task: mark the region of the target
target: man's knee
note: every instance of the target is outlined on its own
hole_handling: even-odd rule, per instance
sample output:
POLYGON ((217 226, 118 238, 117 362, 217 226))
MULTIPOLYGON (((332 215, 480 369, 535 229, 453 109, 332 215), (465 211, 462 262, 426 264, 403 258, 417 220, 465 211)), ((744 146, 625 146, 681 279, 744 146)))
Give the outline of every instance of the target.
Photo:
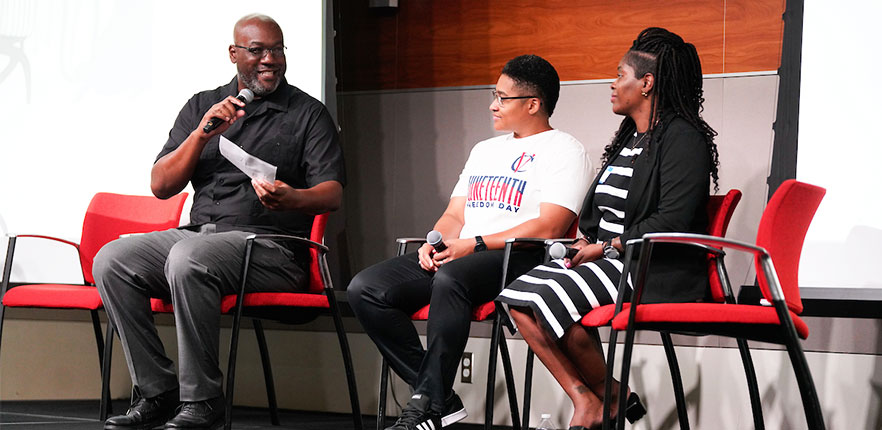
POLYGON ((356 308, 360 306, 363 298, 369 289, 369 284, 367 283, 363 272, 356 275, 350 282, 346 290, 348 302, 352 308, 356 308))
POLYGON ((433 294, 454 294, 458 296, 467 296, 467 288, 460 276, 461 274, 454 270, 445 270, 443 265, 434 276, 432 283, 433 294))
POLYGON ((205 272, 207 259, 206 254, 208 251, 204 245, 194 240, 183 240, 172 246, 170 250, 164 266, 164 270, 166 277, 169 281, 185 278, 192 275, 196 272, 205 272))
POLYGON ((357 312, 362 309, 366 309, 379 306, 383 307, 391 305, 394 301, 394 297, 389 297, 389 291, 390 285, 384 281, 383 272, 388 269, 383 267, 373 266, 355 275, 346 289, 349 304, 351 308, 357 312))
POLYGON ((130 251, 131 247, 126 244, 121 240, 114 240, 104 245, 96 254, 93 260, 92 270, 93 278, 97 281, 105 279, 109 275, 121 267, 121 264, 129 259, 130 251))

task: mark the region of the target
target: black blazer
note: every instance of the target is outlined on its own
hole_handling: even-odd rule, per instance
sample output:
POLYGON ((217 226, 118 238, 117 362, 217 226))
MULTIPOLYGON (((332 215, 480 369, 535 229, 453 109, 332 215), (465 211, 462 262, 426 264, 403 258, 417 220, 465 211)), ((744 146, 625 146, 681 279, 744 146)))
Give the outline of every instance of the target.
MULTIPOLYGON (((623 246, 628 240, 641 237, 647 232, 675 232, 706 233, 707 221, 706 207, 709 193, 710 163, 704 138, 700 131, 681 117, 662 122, 652 137, 647 149, 635 160, 633 173, 626 202, 624 229, 621 239, 623 246)), ((647 287, 644 291, 643 302, 688 302, 705 298, 708 289, 706 253, 684 245, 659 244, 654 247, 647 287)), ((593 202, 599 174, 594 180, 586 196, 580 216, 580 230, 592 243, 596 241, 601 214, 593 202)), ((611 160, 619 154, 614 154, 599 172, 604 171, 611 160)), ((636 280, 636 273, 632 270, 632 280, 636 280)))

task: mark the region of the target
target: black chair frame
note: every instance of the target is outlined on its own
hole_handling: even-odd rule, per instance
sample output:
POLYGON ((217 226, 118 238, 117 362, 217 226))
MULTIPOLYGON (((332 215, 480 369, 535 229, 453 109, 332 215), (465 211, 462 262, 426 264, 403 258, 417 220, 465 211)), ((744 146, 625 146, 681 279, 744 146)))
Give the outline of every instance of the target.
MULTIPOLYGON (((495 388, 495 380, 497 361, 497 354, 501 354, 505 380, 512 420, 514 430, 521 430, 514 382, 514 378, 509 351, 502 330, 500 311, 497 307, 496 313, 492 318, 492 330, 487 369, 488 368, 485 404, 485 417, 484 428, 488 430, 492 429, 494 412, 495 388)), ((384 357, 381 364, 381 369, 377 421, 377 430, 382 430, 386 428, 386 407, 387 391, 389 383, 389 366, 384 357)), ((509 259, 513 242, 527 241, 531 239, 510 239, 506 241, 501 284, 502 288, 506 285, 509 266, 509 259)), ((405 255, 408 244, 421 244, 427 241, 423 238, 396 238, 398 256, 405 255)))
MULTIPOLYGON (((627 394, 631 357, 636 330, 654 330, 666 335, 670 343, 670 333, 698 336, 714 334, 736 338, 747 381, 755 428, 760 429, 764 428, 761 403, 756 375, 747 340, 777 343, 785 346, 792 364, 804 406, 809 429, 825 429, 823 417, 813 380, 769 253, 763 248, 739 241, 707 235, 680 233, 652 233, 627 242, 624 271, 629 271, 636 247, 640 249, 635 287, 631 297, 631 311, 639 305, 646 283, 651 253, 655 243, 678 243, 699 247, 717 255, 716 261, 727 303, 736 304, 723 260, 723 248, 730 248, 751 253, 760 260, 773 298, 772 305, 782 323, 780 333, 766 333, 755 336, 749 335, 740 337, 724 331, 718 333, 708 332, 696 333, 687 329, 662 329, 644 325, 637 327, 636 312, 630 311, 625 336, 619 392, 619 398, 624 399, 627 394)), ((689 428, 682 392, 679 369, 673 349, 673 344, 665 345, 665 350, 669 357, 681 428, 689 428)), ((612 395, 613 368, 615 356, 617 330, 611 329, 608 348, 605 399, 612 395)), ((619 295, 615 310, 617 316, 622 310, 626 280, 623 276, 619 286, 619 295)), ((624 429, 625 408, 619 408, 616 424, 618 429, 624 429)), ((610 417, 609 403, 604 402, 603 417, 610 417)), ((608 430, 610 422, 605 418, 603 428, 608 430)))
MULTIPOLYGON (((660 336, 670 372, 680 428, 685 430, 690 428, 681 374, 671 333, 667 331, 658 331, 660 336)), ((754 366, 746 340, 739 338, 736 340, 745 370, 754 418, 755 429, 760 430, 764 428, 761 404, 754 366)), ((716 248, 704 247, 711 253, 715 255, 715 263, 717 267, 726 303, 734 303, 735 301, 724 263, 723 259, 725 252, 716 248)), ((532 374, 535 354, 528 347, 525 372, 524 417, 523 427, 528 425, 530 407, 532 374)), ((624 298, 625 278, 621 278, 619 287, 619 293, 615 313, 620 312, 624 298)), ((616 332, 610 331, 609 344, 614 344, 616 340, 616 332)), ((605 397, 609 398, 612 393, 607 393, 605 397)), ((626 262, 630 258, 626 256, 626 262)), ((615 347, 611 346, 613 352, 615 347)), ((547 245, 551 244, 550 240, 547 245)))
MULTIPOLYGON (((8 239, 7 252, 2 277, 2 283, 0 287, 0 300, 5 295, 9 288, 14 254, 16 243, 18 238, 35 238, 52 240, 70 245, 76 248, 79 254, 79 244, 72 242, 47 236, 31 235, 7 235, 8 239)), ((105 353, 105 337, 102 336, 102 330, 98 310, 89 310, 99 358, 99 370, 103 376, 105 367, 102 358, 105 353)), ((100 405, 99 418, 103 420, 111 411, 111 405, 109 401, 104 401, 104 399, 109 398, 109 390, 102 386, 102 401, 100 405)), ((2 332, 6 306, 0 303, 0 345, 2 345, 2 332)), ((82 285, 94 286, 94 284, 86 283, 85 278, 82 285)))
MULTIPOLYGON (((246 285, 254 241, 258 239, 291 242, 316 250, 318 254, 318 262, 326 296, 329 304, 328 312, 332 316, 342 355, 348 386, 354 429, 362 430, 363 426, 351 353, 335 292, 327 263, 326 255, 329 250, 325 245, 301 237, 277 234, 252 234, 247 237, 240 285, 238 289, 232 328, 225 391, 226 408, 225 413, 225 430, 230 430, 232 425, 232 412, 239 333, 243 316, 251 317, 260 354, 272 424, 280 426, 276 396, 268 350, 261 319, 270 319, 286 323, 296 324, 310 321, 319 314, 310 315, 305 318, 281 318, 279 313, 263 312, 257 307, 247 308, 243 306, 246 285)), ((108 346, 104 354, 104 369, 109 369, 111 356, 110 352, 114 329, 108 324, 107 340, 108 346)), ((103 377, 104 393, 109 393, 109 371, 105 370, 103 377)))

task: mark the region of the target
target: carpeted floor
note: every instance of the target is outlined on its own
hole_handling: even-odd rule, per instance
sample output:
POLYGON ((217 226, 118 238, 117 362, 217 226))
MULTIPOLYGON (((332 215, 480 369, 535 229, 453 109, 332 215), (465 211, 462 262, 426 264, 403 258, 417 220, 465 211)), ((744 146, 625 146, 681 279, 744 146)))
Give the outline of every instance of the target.
MULTIPOLYGON (((64 401, 0 401, 0 428, 12 430, 98 430, 103 428, 103 423, 98 421, 98 400, 66 400, 64 401)), ((266 409, 237 407, 233 413, 233 429, 266 430, 350 430, 354 428, 351 416, 346 414, 322 413, 284 410, 280 412, 280 426, 270 425, 269 413, 266 409)), ((479 430, 484 426, 469 424, 456 424, 445 428, 445 430, 479 430)), ((376 426, 376 416, 363 416, 364 430, 373 430, 376 426)), ((115 412, 123 412, 129 405, 124 401, 118 401, 113 404, 115 412)), ((386 425, 391 425, 395 419, 388 419, 386 425)))

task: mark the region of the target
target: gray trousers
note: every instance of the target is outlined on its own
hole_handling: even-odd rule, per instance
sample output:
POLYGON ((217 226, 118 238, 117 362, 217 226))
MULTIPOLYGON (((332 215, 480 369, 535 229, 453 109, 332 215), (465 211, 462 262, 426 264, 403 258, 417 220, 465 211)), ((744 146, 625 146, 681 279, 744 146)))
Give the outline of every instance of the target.
MULTIPOLYGON (((107 313, 119 334, 132 380, 143 396, 149 398, 179 387, 181 400, 194 402, 214 398, 223 394, 223 376, 219 366, 219 330, 221 297, 234 294, 240 283, 246 236, 251 233, 241 231, 215 232, 215 225, 209 224, 196 231, 174 229, 123 238, 110 242, 99 251, 94 260, 93 274, 107 313), (150 306, 150 297, 162 298, 173 302, 178 346, 179 377, 175 374, 174 362, 168 358, 158 336, 150 306)), ((253 247, 246 291, 304 291, 307 287, 307 275, 293 260, 293 253, 275 242, 258 240, 253 247)))

